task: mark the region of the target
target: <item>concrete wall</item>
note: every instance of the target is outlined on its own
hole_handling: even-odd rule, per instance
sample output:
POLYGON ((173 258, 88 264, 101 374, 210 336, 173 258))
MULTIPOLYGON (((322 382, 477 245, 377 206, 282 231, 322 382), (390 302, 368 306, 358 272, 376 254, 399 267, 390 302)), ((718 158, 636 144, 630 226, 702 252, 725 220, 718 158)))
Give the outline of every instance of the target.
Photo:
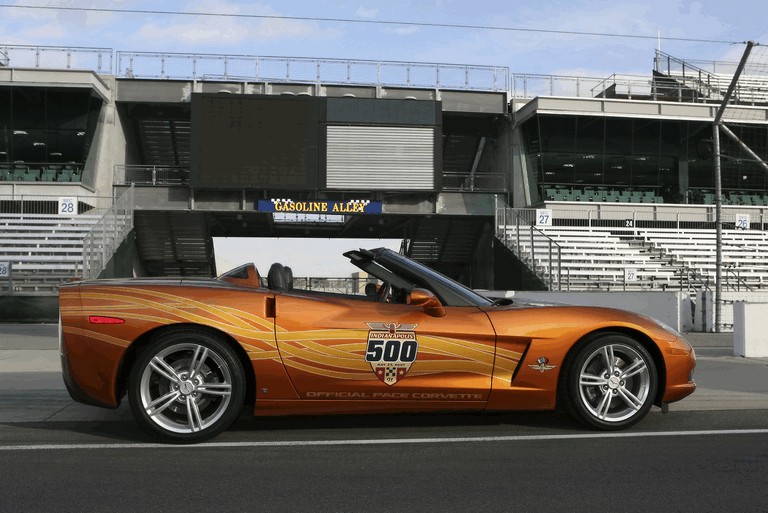
POLYGON ((57 322, 58 318, 58 296, 38 296, 10 295, 8 296, 0 296, 0 322, 29 323, 52 322, 57 322))
POLYGON ((84 175, 88 178, 98 196, 111 196, 114 176, 114 165, 125 163, 125 137, 121 123, 117 122, 117 117, 114 99, 114 77, 104 77, 109 88, 110 95, 101 109, 96 129, 85 166, 84 175))
POLYGON ((733 304, 734 314, 734 356, 768 358, 768 303, 749 303, 740 301, 733 304))
MULTIPOLYGON (((732 325, 735 325, 735 310, 734 306, 740 302, 755 303, 768 303, 768 292, 764 291, 724 291, 722 292, 721 317, 721 331, 730 331, 732 325)), ((694 321, 696 327, 695 331, 715 332, 715 311, 714 290, 704 290, 699 292, 697 303, 696 314, 694 321)))

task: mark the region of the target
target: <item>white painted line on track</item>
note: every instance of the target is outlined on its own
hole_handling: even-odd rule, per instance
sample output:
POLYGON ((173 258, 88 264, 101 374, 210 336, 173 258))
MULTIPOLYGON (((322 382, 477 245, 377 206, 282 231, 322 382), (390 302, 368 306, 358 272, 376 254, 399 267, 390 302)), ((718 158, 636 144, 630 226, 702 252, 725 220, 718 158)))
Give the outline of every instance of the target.
POLYGON ((162 449, 245 448, 331 446, 422 444, 514 442, 531 441, 599 439, 698 436, 711 436, 757 434, 768 434, 768 429, 733 429, 724 430, 671 431, 663 432, 611 433, 561 434, 506 436, 426 438, 380 439, 270 441, 234 442, 215 442, 185 445, 144 443, 102 444, 53 444, 0 446, 0 451, 59 450, 108 449, 162 449))

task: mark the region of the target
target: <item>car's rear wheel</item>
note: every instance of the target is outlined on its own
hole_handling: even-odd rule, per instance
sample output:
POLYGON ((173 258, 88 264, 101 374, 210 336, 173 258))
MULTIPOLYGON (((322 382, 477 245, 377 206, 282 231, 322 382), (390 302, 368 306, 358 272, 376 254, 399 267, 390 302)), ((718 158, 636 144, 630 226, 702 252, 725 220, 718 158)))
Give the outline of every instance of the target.
POLYGON ((203 331, 184 329, 162 334, 141 351, 130 373, 128 394, 133 414, 140 425, 151 433, 165 441, 180 443, 194 443, 210 438, 223 431, 233 423, 242 408, 245 392, 245 378, 243 369, 232 349, 219 338, 203 331))
POLYGON ((606 430, 616 430, 626 428, 641 420, 651 408, 655 398, 658 384, 657 372, 653 359, 645 348, 637 340, 622 334, 600 334, 578 348, 567 364, 565 385, 561 390, 561 398, 565 400, 566 411, 579 422, 591 427, 606 430))

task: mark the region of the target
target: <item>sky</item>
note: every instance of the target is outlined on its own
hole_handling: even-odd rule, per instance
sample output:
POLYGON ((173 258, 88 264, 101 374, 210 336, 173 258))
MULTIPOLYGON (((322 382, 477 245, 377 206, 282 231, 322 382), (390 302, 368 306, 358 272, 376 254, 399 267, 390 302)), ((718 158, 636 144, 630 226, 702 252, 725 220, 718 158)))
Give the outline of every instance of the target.
POLYGON ((604 77, 614 73, 648 75, 653 67, 654 50, 660 45, 661 50, 678 58, 698 60, 738 60, 745 46, 727 43, 753 40, 768 44, 768 4, 763 0, 743 0, 738 2, 670 0, 618 1, 591 0, 545 1, 519 0, 347 0, 277 1, 199 0, 186 1, 94 0, 0 0, 0 44, 113 48, 117 51, 134 51, 329 58, 507 66, 512 73, 604 77), (20 6, 75 7, 232 14, 238 17, 224 17, 18 8, 20 6), (635 38, 541 32, 536 30, 631 35, 635 38), (467 25, 522 30, 505 30, 415 25, 420 23, 446 25, 467 25), (723 42, 693 42, 680 39, 706 40, 723 42), (253 14, 275 18, 252 18, 253 14))
POLYGON ((392 239, 369 239, 275 238, 244 239, 240 238, 214 238, 214 251, 216 258, 217 273, 221 274, 244 263, 253 262, 262 276, 266 276, 272 263, 277 262, 290 267, 295 277, 346 277, 361 270, 348 262, 350 261, 342 254, 349 250, 364 248, 369 249, 384 247, 399 251, 401 241, 392 239))
MULTIPOLYGON (((17 45, 106 48, 123 51, 352 59, 386 61, 505 66, 513 73, 605 78, 613 74, 650 76, 656 48, 681 59, 703 61, 739 61, 746 40, 768 44, 768 2, 762 0, 721 1, 654 0, 632 1, 576 0, 535 1, 531 0, 299 0, 261 1, 226 0, 158 1, 122 0, 0 0, 0 45, 17 45), (205 13, 209 15, 178 15, 154 13, 86 11, 73 8, 205 13), (23 8, 19 6, 63 7, 67 10, 23 8)), ((347 249, 385 245, 398 249, 399 241, 255 240, 218 239, 214 242, 219 272, 252 260, 265 274, 276 254, 300 276, 346 276, 353 270, 340 256, 347 249)))

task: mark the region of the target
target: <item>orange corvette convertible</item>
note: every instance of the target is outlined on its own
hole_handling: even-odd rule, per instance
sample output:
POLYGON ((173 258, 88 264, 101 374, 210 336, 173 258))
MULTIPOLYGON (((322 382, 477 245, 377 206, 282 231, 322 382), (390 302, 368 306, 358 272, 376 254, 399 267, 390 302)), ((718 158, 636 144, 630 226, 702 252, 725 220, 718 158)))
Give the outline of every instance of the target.
POLYGON ((256 416, 457 410, 495 411, 514 410, 549 410, 560 407, 588 427, 610 430, 626 428, 644 417, 652 406, 680 400, 694 391, 695 352, 679 333, 647 317, 625 311, 602 308, 513 304, 508 300, 491 300, 392 250, 380 248, 345 252, 353 264, 379 281, 368 286, 365 294, 342 294, 293 289, 290 268, 274 263, 264 281, 253 264, 244 265, 219 277, 206 279, 166 278, 85 281, 63 285, 60 290, 60 344, 64 382, 76 401, 115 409, 126 394, 138 424, 167 442, 198 442, 222 432, 237 418, 246 400, 256 416))

